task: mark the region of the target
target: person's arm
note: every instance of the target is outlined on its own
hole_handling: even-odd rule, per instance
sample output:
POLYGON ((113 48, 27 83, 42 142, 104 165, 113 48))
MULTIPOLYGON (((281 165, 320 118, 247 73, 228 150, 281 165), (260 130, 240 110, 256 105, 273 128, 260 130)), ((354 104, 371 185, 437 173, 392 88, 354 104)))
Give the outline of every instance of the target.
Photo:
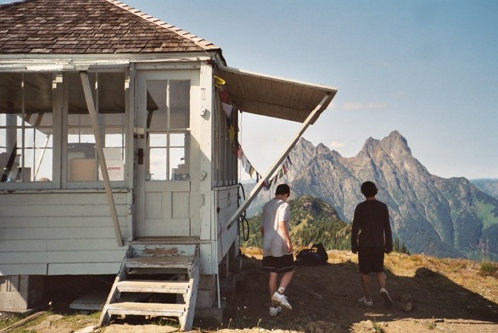
POLYGON ((389 214, 388 209, 386 204, 385 209, 385 215, 384 226, 385 246, 385 252, 388 253, 392 252, 393 248, 392 239, 392 233, 390 223, 389 214))
POLYGON ((358 208, 356 207, 354 214, 352 229, 351 240, 351 249, 353 253, 357 253, 358 249, 358 239, 359 227, 358 216, 357 212, 358 208))
POLYGON ((285 221, 279 221, 278 223, 278 227, 280 231, 280 233, 283 237, 289 252, 291 252, 293 251, 293 247, 287 227, 287 222, 285 221))
POLYGON ((262 224, 260 227, 260 230, 263 236, 264 236, 264 227, 262 224))

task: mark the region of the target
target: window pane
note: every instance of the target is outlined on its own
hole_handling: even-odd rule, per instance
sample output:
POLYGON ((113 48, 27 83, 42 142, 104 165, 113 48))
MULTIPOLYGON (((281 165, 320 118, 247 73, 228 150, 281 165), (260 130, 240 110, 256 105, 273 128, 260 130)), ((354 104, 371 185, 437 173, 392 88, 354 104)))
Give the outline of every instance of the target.
POLYGON ((170 82, 170 88, 169 92, 170 108, 171 112, 170 117, 170 128, 172 129, 189 128, 190 99, 190 81, 184 81, 174 80, 170 82))
POLYGON ((152 130, 162 130, 162 131, 166 130, 167 112, 166 101, 167 81, 151 80, 147 82, 147 116, 146 125, 147 129, 152 130))
POLYGON ((177 180, 186 180, 190 179, 188 155, 190 135, 187 133, 176 133, 174 134, 170 134, 170 143, 169 148, 170 160, 169 158, 170 164, 169 171, 170 179, 177 180))
MULTIPOLYGON (((104 138, 104 152, 108 174, 110 181, 124 181, 125 157, 126 131, 125 96, 125 77, 124 73, 98 73, 98 103, 99 121, 103 132, 105 133, 104 138)), ((99 180, 103 180, 102 172, 99 172, 99 180)))
POLYGON ((23 176, 26 180, 29 172, 31 174, 29 178, 33 181, 48 181, 53 179, 53 136, 52 89, 52 74, 33 74, 24 74, 25 83, 24 88, 25 119, 24 126, 24 146, 25 150, 24 167, 25 172, 23 176))
POLYGON ((124 114, 125 106, 125 73, 98 73, 98 98, 99 113, 104 114, 124 114))
POLYGON ((53 144, 52 135, 52 74, 40 73, 32 74, 0 74, 0 166, 2 174, 2 181, 30 182, 35 181, 46 181, 52 179, 53 144))
MULTIPOLYGON (((99 132, 101 138, 110 181, 124 181, 126 131, 127 123, 125 112, 125 73, 89 73, 90 84, 92 89, 92 97, 98 114, 99 132)), ((99 167, 94 130, 92 126, 80 77, 78 73, 68 73, 67 77, 68 91, 68 105, 67 168, 67 181, 103 181, 103 176, 99 167)))
MULTIPOLYGON (((67 146, 67 181, 96 181, 97 177, 95 142, 82 85, 79 73, 67 73, 65 79, 68 89, 67 146)), ((89 74, 90 83, 92 88, 92 95, 95 96, 95 74, 89 74)))
POLYGON ((151 80, 147 82, 147 115, 146 128, 149 150, 149 172, 152 176, 146 175, 146 178, 154 180, 185 180, 190 179, 188 157, 190 136, 188 132, 189 124, 190 100, 190 81, 184 80, 151 80))
POLYGON ((170 148, 170 166, 171 164, 170 172, 170 176, 172 180, 186 180, 190 179, 189 171, 187 166, 185 163, 185 149, 181 148, 170 148))
POLYGON ((149 165, 150 169, 149 173, 149 177, 146 177, 147 180, 167 180, 166 175, 166 149, 151 148, 149 154, 149 165))
POLYGON ((160 148, 158 147, 166 148, 166 138, 167 138, 166 134, 161 134, 153 133, 149 135, 149 146, 151 147, 160 148))

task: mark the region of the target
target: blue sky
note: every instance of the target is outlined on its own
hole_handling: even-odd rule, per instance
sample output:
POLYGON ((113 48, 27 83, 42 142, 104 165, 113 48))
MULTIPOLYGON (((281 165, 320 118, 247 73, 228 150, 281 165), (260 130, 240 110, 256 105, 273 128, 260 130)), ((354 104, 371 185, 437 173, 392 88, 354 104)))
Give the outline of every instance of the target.
MULTIPOLYGON (((498 178, 498 37, 498 0, 425 0, 407 1, 391 0, 361 1, 291 0, 211 1, 191 0, 122 0, 127 4, 208 40, 221 47, 229 66, 276 76, 338 87, 339 91, 333 103, 303 136, 314 144, 322 143, 348 157, 356 155, 368 137, 381 139, 396 129, 406 138, 414 156, 432 173, 441 177, 498 178)), ((260 173, 264 173, 299 128, 299 124, 242 114, 242 145, 248 158, 260 173)))
MULTIPOLYGON (((333 104, 303 136, 315 144, 322 143, 348 157, 356 155, 368 137, 381 139, 396 129, 406 138, 414 156, 432 173, 442 177, 498 178, 498 46, 498 1, 419 0, 415 1, 381 0, 374 1, 264 0, 240 1, 190 1, 124 0, 127 4, 213 42, 221 48, 229 66, 282 77, 334 86, 339 90, 333 104)), ((242 114, 242 145, 247 156, 260 172, 265 172, 296 132, 300 125, 242 114)))

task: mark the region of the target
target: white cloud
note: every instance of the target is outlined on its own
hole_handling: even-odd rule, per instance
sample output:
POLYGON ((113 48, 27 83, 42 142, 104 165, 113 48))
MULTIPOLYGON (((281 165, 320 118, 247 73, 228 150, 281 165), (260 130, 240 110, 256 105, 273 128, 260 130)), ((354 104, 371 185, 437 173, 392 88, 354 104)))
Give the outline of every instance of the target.
POLYGON ((375 103, 371 102, 371 103, 350 102, 349 102, 347 102, 343 104, 343 109, 348 111, 367 110, 377 110, 384 109, 387 105, 383 103, 375 103))
POLYGON ((380 109, 384 109, 386 106, 386 104, 382 103, 368 103, 366 106, 366 108, 371 110, 373 109, 377 110, 380 109))
POLYGON ((336 149, 341 148, 345 146, 345 143, 336 141, 331 141, 329 145, 331 149, 336 149))
POLYGON ((350 111, 353 110, 360 110, 364 108, 362 103, 347 102, 343 104, 343 109, 346 110, 350 111))

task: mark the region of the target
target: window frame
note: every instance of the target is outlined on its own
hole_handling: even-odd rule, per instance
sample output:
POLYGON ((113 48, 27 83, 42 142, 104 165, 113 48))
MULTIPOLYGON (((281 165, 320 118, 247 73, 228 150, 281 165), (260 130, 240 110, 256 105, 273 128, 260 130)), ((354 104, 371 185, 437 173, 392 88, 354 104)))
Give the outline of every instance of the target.
MULTIPOLYGON (((68 180, 68 131, 69 109, 69 84, 64 84, 64 100, 61 118, 61 125, 62 132, 60 137, 61 157, 61 172, 59 176, 61 183, 61 188, 70 189, 92 189, 94 188, 101 189, 105 188, 104 180, 86 181, 74 181, 68 180)), ((124 158, 124 169, 123 180, 117 181, 110 181, 112 188, 124 188, 128 186, 128 171, 130 167, 129 155, 130 145, 129 146, 130 138, 129 124, 130 118, 129 113, 128 100, 129 74, 127 71, 105 70, 88 71, 90 75, 95 75, 95 87, 92 87, 93 100, 95 104, 96 110, 99 115, 99 73, 123 73, 124 77, 124 115, 123 113, 124 123, 122 127, 124 131, 124 148, 125 150, 123 154, 124 158)), ((95 155, 96 172, 98 172, 99 166, 97 151, 95 155)), ((77 72, 67 72, 65 76, 70 73, 79 73, 77 72)), ((70 80, 64 79, 65 83, 70 80)), ((99 126, 102 127, 102 125, 99 121, 99 126)))
MULTIPOLYGON (((67 153, 68 141, 67 137, 68 131, 67 125, 68 115, 68 92, 70 87, 66 78, 68 73, 80 73, 77 71, 52 71, 44 73, 52 74, 52 88, 51 92, 52 110, 52 180, 45 182, 41 181, 33 182, 0 182, 0 191, 27 190, 38 190, 93 189, 104 190, 104 180, 90 181, 67 181, 67 153)), ((125 188, 129 186, 130 182, 129 178, 130 170, 133 166, 133 152, 129 152, 133 149, 133 138, 130 130, 133 120, 133 115, 130 115, 129 98, 130 74, 128 69, 118 69, 99 69, 89 72, 98 76, 99 73, 122 73, 124 80, 124 102, 124 109, 122 129, 124 137, 122 141, 124 152, 123 151, 124 165, 123 180, 117 181, 111 181, 112 188, 125 188)), ((23 83, 25 74, 34 73, 29 71, 18 71, 14 72, 1 72, 3 73, 20 74, 23 83)), ((21 89, 21 98, 22 112, 24 112, 24 93, 21 89)), ((97 93, 94 97, 94 103, 97 99, 97 93)))

